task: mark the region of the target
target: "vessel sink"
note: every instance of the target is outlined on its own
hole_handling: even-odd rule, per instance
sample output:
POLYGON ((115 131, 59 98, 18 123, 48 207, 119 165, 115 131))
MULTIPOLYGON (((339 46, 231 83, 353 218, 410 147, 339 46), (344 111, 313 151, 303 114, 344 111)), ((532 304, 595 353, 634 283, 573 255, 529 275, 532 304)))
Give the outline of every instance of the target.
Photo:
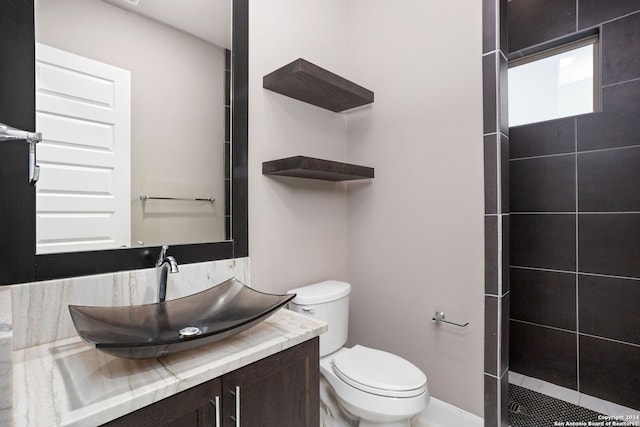
POLYGON ((224 339, 241 332, 264 320, 296 296, 262 293, 246 286, 236 279, 230 279, 207 290, 185 297, 164 302, 150 304, 118 307, 102 307, 69 305, 70 313, 75 327, 82 339, 102 352, 121 357, 136 359, 155 358, 193 348, 224 339))

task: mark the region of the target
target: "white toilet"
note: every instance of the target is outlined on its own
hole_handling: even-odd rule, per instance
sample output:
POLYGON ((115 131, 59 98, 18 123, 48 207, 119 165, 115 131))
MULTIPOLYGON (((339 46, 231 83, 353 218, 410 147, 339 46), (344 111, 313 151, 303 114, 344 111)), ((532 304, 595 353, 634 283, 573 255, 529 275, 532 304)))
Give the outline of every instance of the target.
MULTIPOLYGON (((390 353, 357 345, 349 349, 344 347, 347 339, 350 284, 337 281, 327 281, 287 291, 298 295, 288 304, 291 310, 328 322, 328 332, 320 336, 320 371, 343 410, 349 417, 359 419, 359 427, 381 426, 394 427, 409 427, 411 418, 425 409, 429 401, 426 375, 421 370, 408 361, 390 353)), ((321 392, 321 399, 325 400, 321 392)))

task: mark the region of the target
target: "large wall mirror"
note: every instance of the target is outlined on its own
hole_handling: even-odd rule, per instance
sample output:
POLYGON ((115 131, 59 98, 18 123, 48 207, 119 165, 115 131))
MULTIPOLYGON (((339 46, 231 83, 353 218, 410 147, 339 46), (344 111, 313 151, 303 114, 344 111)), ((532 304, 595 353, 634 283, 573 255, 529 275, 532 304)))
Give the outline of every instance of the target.
POLYGON ((0 123, 44 133, 37 152, 42 176, 34 188, 20 180, 27 156, 25 143, 11 142, 0 145, 0 225, 0 284, 4 284, 151 267, 162 245, 170 245, 170 253, 183 263, 247 256, 247 168, 248 0, 17 0, 4 7, 0 19, 0 52, 3 58, 16 58, 12 65, 0 64, 0 123))

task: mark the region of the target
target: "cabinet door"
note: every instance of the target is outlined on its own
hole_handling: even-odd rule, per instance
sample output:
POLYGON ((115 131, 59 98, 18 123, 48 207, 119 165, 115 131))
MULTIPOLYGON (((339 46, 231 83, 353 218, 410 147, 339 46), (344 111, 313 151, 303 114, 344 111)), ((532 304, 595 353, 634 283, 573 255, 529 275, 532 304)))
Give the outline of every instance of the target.
POLYGON ((215 426, 215 396, 221 396, 221 380, 218 378, 179 393, 112 421, 103 425, 110 427, 205 427, 215 426))
POLYGON ((223 376, 223 427, 316 427, 319 423, 319 339, 315 338, 237 370, 223 376), (236 409, 239 401, 240 419, 238 424, 236 409))

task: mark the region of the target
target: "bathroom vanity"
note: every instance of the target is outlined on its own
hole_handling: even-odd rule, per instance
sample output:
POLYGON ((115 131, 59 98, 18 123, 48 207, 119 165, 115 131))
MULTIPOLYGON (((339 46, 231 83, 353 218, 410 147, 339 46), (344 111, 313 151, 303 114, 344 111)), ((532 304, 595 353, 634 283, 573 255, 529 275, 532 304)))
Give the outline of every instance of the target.
POLYGON ((100 352, 74 337, 14 352, 14 426, 81 426, 105 424, 111 426, 257 426, 317 426, 319 422, 318 335, 326 330, 325 323, 282 309, 268 319, 248 330, 225 340, 159 359, 134 360, 114 357, 100 352), (221 422, 216 425, 216 412, 221 422))
MULTIPOLYGON (((327 323, 281 308, 261 323, 226 339, 159 358, 131 359, 116 357, 100 351, 83 341, 74 328, 68 308, 69 304, 112 306, 147 304, 157 300, 157 275, 155 269, 135 271, 10 286, 0 289, 0 387, 0 427, 134 425, 215 426, 216 396, 221 426, 236 426, 231 417, 237 418, 236 404, 240 402, 240 426, 318 426, 318 336, 327 330, 327 323)), ((234 276, 249 284, 249 259, 245 258, 181 266, 181 271, 167 291, 167 300, 194 294, 234 276)))
POLYGON ((110 427, 180 426, 268 426, 316 427, 319 423, 319 371, 316 367, 318 363, 318 338, 315 338, 285 350, 165 399, 105 424, 110 427))

